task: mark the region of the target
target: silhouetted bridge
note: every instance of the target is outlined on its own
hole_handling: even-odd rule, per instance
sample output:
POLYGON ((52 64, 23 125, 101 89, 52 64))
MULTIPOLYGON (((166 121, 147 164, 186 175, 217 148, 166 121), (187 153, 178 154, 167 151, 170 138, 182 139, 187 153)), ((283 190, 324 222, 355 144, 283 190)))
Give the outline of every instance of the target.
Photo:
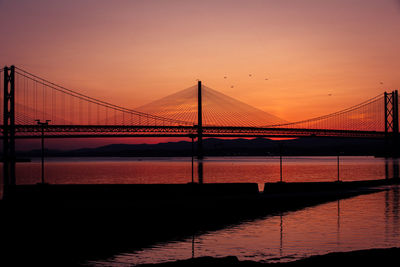
MULTIPOLYGON (((196 85, 133 110, 94 98, 51 82, 17 67, 5 67, 0 70, 0 77, 3 84, 2 109, 3 122, 0 135, 3 140, 4 178, 9 183, 15 183, 15 140, 22 138, 73 138, 96 137, 188 137, 197 140, 197 151, 199 159, 203 156, 202 141, 203 137, 303 137, 307 136, 326 137, 383 138, 388 140, 397 140, 399 130, 398 107, 398 91, 386 92, 349 108, 323 116, 295 122, 288 122, 280 118, 246 104, 205 86, 200 81, 196 85)), ((396 141, 392 147, 398 147, 396 141)))
POLYGON ((390 93, 384 93, 352 107, 326 115, 297 122, 288 122, 280 118, 245 104, 199 83, 194 86, 134 110, 119 106, 87 96, 78 92, 55 84, 11 65, 0 70, 0 76, 4 88, 2 113, 3 119, 2 138, 40 138, 43 129, 46 138, 93 137, 120 137, 125 136, 156 137, 160 136, 187 137, 292 137, 312 136, 337 137, 383 138, 398 132, 398 95, 397 90, 390 93), (38 123, 47 120, 48 124, 43 125, 38 123))

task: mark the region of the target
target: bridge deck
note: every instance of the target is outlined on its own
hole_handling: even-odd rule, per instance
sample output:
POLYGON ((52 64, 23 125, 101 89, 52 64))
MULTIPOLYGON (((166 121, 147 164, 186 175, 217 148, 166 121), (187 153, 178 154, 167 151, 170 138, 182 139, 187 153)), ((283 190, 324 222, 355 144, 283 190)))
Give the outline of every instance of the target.
MULTIPOLYGON (((100 137, 193 137, 197 136, 197 126, 132 126, 110 125, 48 125, 43 130, 46 138, 77 138, 100 137)), ((275 128, 249 127, 235 127, 203 126, 203 136, 206 137, 339 137, 362 138, 386 138, 385 132, 371 131, 340 130, 318 129, 275 128)), ((42 127, 37 125, 15 125, 16 138, 41 138, 42 127)))

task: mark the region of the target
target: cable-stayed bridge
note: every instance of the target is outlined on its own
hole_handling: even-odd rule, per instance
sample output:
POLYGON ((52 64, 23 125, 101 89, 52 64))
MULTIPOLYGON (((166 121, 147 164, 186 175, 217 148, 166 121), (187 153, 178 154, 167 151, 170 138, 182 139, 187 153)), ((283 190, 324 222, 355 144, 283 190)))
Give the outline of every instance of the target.
POLYGON ((2 136, 12 129, 15 138, 34 138, 41 137, 42 126, 36 122, 50 120, 44 130, 46 138, 140 136, 193 136, 198 137, 200 130, 203 137, 288 137, 311 136, 383 138, 394 132, 398 132, 398 116, 397 91, 382 94, 343 110, 315 118, 294 122, 290 122, 246 104, 201 84, 201 83, 135 109, 130 109, 90 97, 46 80, 17 67, 1 68, 0 77, 4 88, 1 101, 3 107, 0 111, 3 118, 2 136))
POLYGON ((22 138, 71 138, 94 137, 188 137, 197 140, 197 151, 199 159, 203 156, 202 143, 203 137, 302 137, 306 136, 331 137, 380 138, 397 141, 399 130, 398 107, 398 91, 386 92, 346 109, 322 116, 295 122, 290 122, 251 106, 203 85, 200 81, 196 85, 135 109, 127 108, 94 98, 49 81, 15 66, 0 68, 0 79, 3 86, 0 102, 3 106, 0 110, 0 116, 3 117, 1 131, 3 142, 4 179, 15 180, 15 140, 22 138))

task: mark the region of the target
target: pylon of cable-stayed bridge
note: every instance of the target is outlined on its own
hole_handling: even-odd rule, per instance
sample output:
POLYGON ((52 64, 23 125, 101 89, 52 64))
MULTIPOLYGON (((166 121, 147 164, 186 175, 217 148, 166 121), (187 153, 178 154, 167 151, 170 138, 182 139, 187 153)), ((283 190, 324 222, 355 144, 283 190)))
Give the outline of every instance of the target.
POLYGON ((198 84, 142 106, 135 109, 141 112, 182 121, 190 122, 197 127, 197 155, 199 159, 203 158, 203 143, 202 138, 203 126, 234 127, 257 127, 287 123, 287 121, 235 99, 215 90, 203 85, 201 81, 198 81, 198 84))
POLYGON ((200 82, 198 84, 136 108, 135 110, 146 113, 178 120, 186 121, 196 125, 198 122, 198 100, 199 92, 201 89, 202 105, 202 122, 203 126, 236 127, 268 127, 268 125, 273 125, 287 123, 287 121, 283 119, 233 98, 209 87, 200 82))

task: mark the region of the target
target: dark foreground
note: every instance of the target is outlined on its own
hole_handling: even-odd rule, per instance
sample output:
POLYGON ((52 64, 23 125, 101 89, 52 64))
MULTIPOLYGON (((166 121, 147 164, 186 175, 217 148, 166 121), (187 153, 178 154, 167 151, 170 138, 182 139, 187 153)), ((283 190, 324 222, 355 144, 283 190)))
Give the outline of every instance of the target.
POLYGON ((258 267, 267 266, 342 266, 340 265, 349 266, 399 266, 400 262, 400 248, 391 248, 387 249, 375 249, 345 252, 330 253, 325 255, 314 256, 300 260, 284 263, 264 263, 249 261, 240 261, 234 256, 226 257, 222 258, 202 257, 179 261, 156 264, 150 264, 140 265, 140 267, 158 267, 193 266, 244 266, 242 267, 251 266, 260 266, 258 267))
MULTIPOLYGON (((200 232, 220 229, 247 220, 255 219, 330 201, 378 191, 375 186, 398 184, 399 179, 373 181, 329 183, 280 183, 266 184, 264 192, 258 192, 258 184, 203 184, 159 185, 42 185, 18 186, 13 198, 0 202, 1 220, 0 219, 1 241, 6 247, 0 251, 0 266, 72 266, 82 264, 88 261, 105 259, 113 255, 142 248, 155 243, 183 238, 200 232)), ((201 258, 193 261, 203 261, 220 259, 201 258)), ((234 260, 228 257, 225 261, 234 260)), ((259 264, 247 262, 244 264, 259 264)))

